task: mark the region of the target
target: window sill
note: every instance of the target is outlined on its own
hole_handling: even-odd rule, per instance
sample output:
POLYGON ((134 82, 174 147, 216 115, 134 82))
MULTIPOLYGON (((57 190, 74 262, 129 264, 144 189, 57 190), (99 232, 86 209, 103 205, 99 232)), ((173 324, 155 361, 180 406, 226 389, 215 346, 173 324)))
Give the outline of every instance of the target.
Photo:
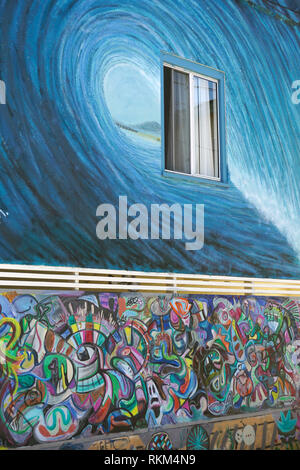
POLYGON ((205 178, 200 176, 192 175, 184 174, 186 173, 175 172, 168 170, 163 170, 162 172, 162 176, 169 178, 188 181, 193 183, 197 183, 201 185, 206 185, 210 187, 219 188, 223 188, 225 189, 230 187, 230 183, 222 181, 221 180, 205 178))

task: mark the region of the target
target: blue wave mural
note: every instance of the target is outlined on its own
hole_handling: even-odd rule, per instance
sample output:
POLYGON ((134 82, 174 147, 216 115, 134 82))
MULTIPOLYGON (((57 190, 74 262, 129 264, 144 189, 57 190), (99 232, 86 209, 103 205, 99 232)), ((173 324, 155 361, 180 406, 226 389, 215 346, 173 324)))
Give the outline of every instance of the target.
POLYGON ((300 277, 299 163, 299 108, 291 102, 292 82, 299 78, 299 30, 251 8, 241 1, 167 0, 162 1, 134 0, 111 1, 107 0, 0 0, 0 79, 6 83, 6 105, 0 105, 0 234, 0 262, 86 266, 93 267, 279 277, 300 277), (228 169, 231 183, 228 189, 204 186, 192 181, 180 181, 161 176, 161 147, 159 141, 123 129, 119 123, 129 126, 156 124, 156 133, 160 123, 160 56, 162 50, 224 71, 226 75, 226 118, 228 169), (205 242, 202 250, 188 252, 181 240, 99 240, 96 236, 96 207, 102 203, 118 204, 119 195, 127 195, 128 203, 205 204, 205 242))

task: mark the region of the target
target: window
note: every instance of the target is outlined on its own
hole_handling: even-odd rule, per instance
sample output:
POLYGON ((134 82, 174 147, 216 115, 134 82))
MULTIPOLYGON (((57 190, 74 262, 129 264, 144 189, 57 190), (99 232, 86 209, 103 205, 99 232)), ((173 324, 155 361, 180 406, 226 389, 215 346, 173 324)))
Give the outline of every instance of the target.
POLYGON ((226 182, 226 170, 224 146, 224 74, 208 67, 168 55, 163 62, 163 136, 164 170, 171 172, 194 176, 218 182, 226 182))

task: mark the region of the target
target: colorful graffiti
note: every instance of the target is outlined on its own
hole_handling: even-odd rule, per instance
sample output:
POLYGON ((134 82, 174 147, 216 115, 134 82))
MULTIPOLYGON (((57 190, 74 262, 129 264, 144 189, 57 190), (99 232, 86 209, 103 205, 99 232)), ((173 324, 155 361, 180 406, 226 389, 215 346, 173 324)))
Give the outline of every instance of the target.
POLYGON ((168 434, 164 432, 159 432, 152 436, 151 440, 148 445, 147 449, 150 450, 172 450, 172 444, 168 434))
MULTIPOLYGON (((300 301, 293 299, 242 297, 148 295, 125 293, 74 292, 8 292, 0 294, 0 432, 1 444, 12 447, 58 442, 77 437, 86 437, 141 430, 153 430, 158 427, 188 423, 212 418, 299 405, 299 347, 300 301)), ((291 437, 295 437, 296 422, 290 413, 283 412, 277 422, 280 435, 288 443, 291 437)), ((255 441, 255 430, 247 426, 226 436, 226 445, 233 447, 238 440, 249 446, 255 441)), ((213 442, 197 424, 189 433, 188 446, 208 448, 213 442)), ((167 446, 171 443, 162 432, 153 434, 152 446, 167 446)))
POLYGON ((114 450, 118 451, 123 450, 145 450, 145 445, 140 435, 136 434, 131 436, 123 436, 113 437, 110 439, 103 439, 99 441, 96 441, 92 444, 88 446, 88 450, 107 450, 111 451, 114 450))
POLYGON ((188 450, 208 450, 209 448, 209 437, 205 429, 201 426, 197 425, 197 426, 192 427, 188 434, 186 446, 188 450))

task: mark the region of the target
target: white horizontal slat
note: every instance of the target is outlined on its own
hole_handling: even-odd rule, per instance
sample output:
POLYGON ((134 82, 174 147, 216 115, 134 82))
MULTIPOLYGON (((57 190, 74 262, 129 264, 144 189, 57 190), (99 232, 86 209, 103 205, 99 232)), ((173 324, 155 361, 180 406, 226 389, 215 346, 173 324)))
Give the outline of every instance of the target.
MULTIPOLYGON (((80 290, 102 290, 104 289, 109 292, 116 290, 122 292, 137 291, 144 292, 142 291, 157 292, 178 292, 178 290, 171 287, 167 287, 163 288, 154 286, 143 286, 137 285, 133 286, 123 285, 117 286, 97 284, 90 284, 86 285, 84 284, 76 287, 80 290)), ((70 284, 60 283, 30 283, 21 281, 20 283, 12 283, 11 287, 16 287, 20 288, 29 287, 38 289, 43 288, 50 288, 63 289, 68 288, 66 289, 70 290, 70 284)), ((192 293, 196 293, 225 294, 223 295, 230 293, 241 294, 241 290, 234 289, 226 290, 210 288, 195 288, 191 290, 190 288, 181 288, 180 292, 192 293)), ((0 280, 0 286, 4 286, 7 287, 7 285, 0 280)), ((249 291, 244 291, 243 294, 250 293, 249 291)))
MULTIPOLYGON (((125 280, 128 282, 143 282, 172 283, 175 279, 177 284, 188 284, 195 285, 200 283, 205 285, 206 284, 223 285, 233 284, 237 286, 245 286, 245 283, 251 282, 251 286, 257 284, 262 287, 267 287, 274 284, 275 282, 293 288, 300 288, 300 281, 290 280, 280 280, 278 279, 265 281, 267 280, 259 280, 239 277, 239 278, 213 276, 206 277, 199 275, 192 280, 186 278, 189 276, 179 278, 177 274, 165 274, 165 278, 161 277, 157 279, 151 277, 138 279, 136 272, 128 272, 128 277, 120 277, 109 275, 104 276, 98 275, 89 276, 85 275, 81 275, 79 271, 73 272, 69 274, 62 274, 59 272, 52 274, 24 272, 4 271, 2 271, 0 267, 0 278, 19 278, 42 279, 53 279, 74 280, 75 275, 80 276, 80 280, 94 280, 105 281, 110 280, 116 282, 121 282, 125 280), (134 275, 134 277, 130 277, 130 275, 134 275)), ((102 270, 100 274, 104 274, 102 270)))
MULTIPOLYGON (((76 287, 83 289, 99 288, 104 289, 120 289, 141 290, 145 289, 150 290, 156 289, 161 290, 169 289, 167 290, 177 290, 176 286, 161 286, 163 285, 156 286, 152 285, 130 284, 120 284, 94 283, 78 283, 76 287)), ((18 287, 16 286, 25 287, 23 286, 30 287, 65 287, 69 288, 72 287, 72 283, 60 282, 52 282, 28 281, 30 280, 24 281, 23 280, 17 281, 11 281, 8 283, 8 281, 0 280, 0 286, 7 286, 18 287)), ((228 288, 229 289, 215 288, 202 288, 198 287, 198 291, 216 291, 214 290, 223 291, 233 291, 240 292, 240 289, 228 288)), ((192 289, 189 287, 182 287, 180 290, 190 291, 192 289)), ((242 290, 253 291, 246 288, 242 290)), ((192 288, 193 292, 196 288, 192 288)))

